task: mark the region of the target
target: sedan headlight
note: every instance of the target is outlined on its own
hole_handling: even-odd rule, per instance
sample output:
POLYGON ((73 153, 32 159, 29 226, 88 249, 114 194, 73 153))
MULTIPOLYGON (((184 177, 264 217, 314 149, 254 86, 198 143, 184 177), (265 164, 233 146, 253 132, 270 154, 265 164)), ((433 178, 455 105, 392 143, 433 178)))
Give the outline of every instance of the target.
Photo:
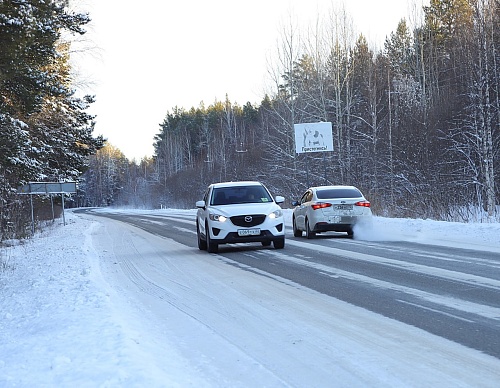
POLYGON ((225 216, 216 214, 210 214, 209 216, 210 220, 214 221, 223 222, 224 222, 228 219, 225 216))
POLYGON ((283 216, 283 211, 280 209, 279 209, 269 214, 269 218, 274 219, 279 218, 283 216))

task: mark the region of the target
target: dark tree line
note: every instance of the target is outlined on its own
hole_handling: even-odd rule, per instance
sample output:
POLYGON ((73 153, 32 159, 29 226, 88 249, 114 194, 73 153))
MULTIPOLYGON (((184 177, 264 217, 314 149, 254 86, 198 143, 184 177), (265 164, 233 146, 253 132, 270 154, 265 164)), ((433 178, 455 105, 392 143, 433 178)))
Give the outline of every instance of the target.
POLYGON ((30 218, 26 198, 17 194, 17 188, 28 181, 50 181, 61 182, 79 179, 88 164, 88 158, 102 146, 103 138, 93 138, 93 117, 85 112, 92 101, 92 97, 76 98, 71 87, 72 78, 69 63, 70 43, 60 38, 63 33, 81 35, 86 31, 82 28, 89 22, 88 15, 68 12, 68 0, 2 0, 0 4, 0 241, 9 238, 23 236, 30 218))
POLYGON ((88 190, 85 194, 88 203, 105 204, 183 207, 192 207, 208 183, 216 181, 250 179, 262 180, 274 193, 295 199, 308 185, 331 184, 352 184, 358 186, 370 199, 377 214, 459 220, 492 219, 498 215, 499 179, 498 173, 500 132, 500 57, 499 0, 432 0, 413 27, 404 19, 386 39, 383 49, 374 52, 363 35, 355 35, 344 11, 335 9, 325 18, 318 21, 313 31, 303 35, 292 25, 283 29, 281 41, 276 53, 276 64, 269 70, 275 84, 273 92, 265 96, 258 107, 249 103, 241 106, 227 100, 188 110, 176 108, 168 112, 154 141, 155 153, 151 160, 142 160, 140 166, 124 162, 117 189, 105 200, 94 201, 99 191, 88 190), (334 152, 296 155, 293 125, 298 123, 328 121, 333 123, 334 152))

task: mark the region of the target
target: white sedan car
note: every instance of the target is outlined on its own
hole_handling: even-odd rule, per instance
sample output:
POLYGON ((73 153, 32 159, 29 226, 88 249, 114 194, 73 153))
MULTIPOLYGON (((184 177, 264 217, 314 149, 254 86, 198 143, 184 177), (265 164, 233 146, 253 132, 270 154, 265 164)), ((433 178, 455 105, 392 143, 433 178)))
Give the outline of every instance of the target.
POLYGON ((293 232, 295 237, 300 237, 304 231, 307 238, 312 238, 318 233, 329 231, 346 232, 349 236, 353 236, 353 228, 355 224, 371 220, 372 214, 369 201, 364 196, 359 189, 353 186, 320 186, 309 188, 302 196, 300 200, 292 202, 292 206, 296 206, 293 212, 293 232))
POLYGON ((268 246, 272 243, 277 250, 285 247, 285 232, 283 212, 279 204, 284 202, 284 197, 278 196, 274 199, 266 187, 259 182, 251 181, 242 181, 211 184, 206 191, 203 200, 196 202, 197 211, 196 224, 197 228, 198 246, 200 250, 206 250, 211 253, 217 253, 219 244, 234 243, 259 242, 264 246, 268 246))

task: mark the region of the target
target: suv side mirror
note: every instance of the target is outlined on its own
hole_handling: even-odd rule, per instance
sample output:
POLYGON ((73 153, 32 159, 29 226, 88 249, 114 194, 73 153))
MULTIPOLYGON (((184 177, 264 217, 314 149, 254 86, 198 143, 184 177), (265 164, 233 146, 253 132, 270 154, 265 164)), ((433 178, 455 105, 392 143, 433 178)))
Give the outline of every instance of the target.
POLYGON ((206 205, 204 200, 201 200, 196 202, 196 207, 199 208, 205 208, 206 205))
POLYGON ((283 203, 285 200, 286 199, 282 196, 276 196, 275 198, 275 202, 278 204, 283 203))
POLYGON ((292 201, 291 204, 293 206, 299 206, 300 204, 300 202, 298 201, 292 201))

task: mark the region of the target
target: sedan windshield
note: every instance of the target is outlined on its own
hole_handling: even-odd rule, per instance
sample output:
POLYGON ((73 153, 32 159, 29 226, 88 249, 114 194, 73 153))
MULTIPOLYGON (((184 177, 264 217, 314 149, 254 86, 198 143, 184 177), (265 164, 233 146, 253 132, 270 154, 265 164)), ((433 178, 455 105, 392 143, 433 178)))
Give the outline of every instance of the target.
POLYGON ((344 198, 358 198, 363 196, 360 191, 354 188, 330 188, 328 189, 321 189, 316 191, 316 195, 318 199, 323 199, 344 198))
POLYGON ((215 188, 212 193, 211 205, 226 205, 233 204, 256 203, 264 203, 273 202, 272 198, 263 186, 239 186, 215 188))

